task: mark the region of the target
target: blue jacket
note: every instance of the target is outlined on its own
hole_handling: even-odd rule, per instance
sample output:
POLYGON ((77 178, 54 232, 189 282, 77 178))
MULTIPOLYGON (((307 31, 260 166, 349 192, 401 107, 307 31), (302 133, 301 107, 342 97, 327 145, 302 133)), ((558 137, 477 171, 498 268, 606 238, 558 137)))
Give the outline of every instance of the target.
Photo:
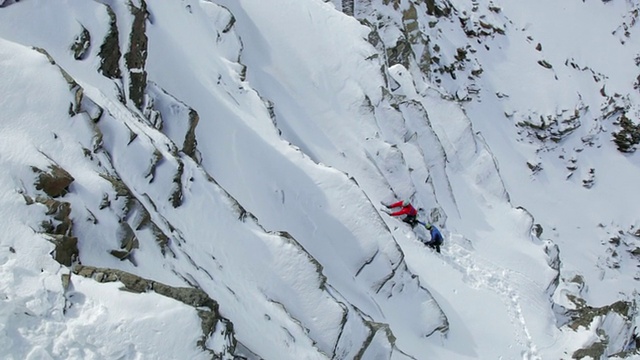
POLYGON ((431 241, 429 241, 429 243, 438 244, 438 245, 442 244, 443 240, 442 234, 440 232, 436 227, 432 225, 430 232, 431 237, 431 241))
MULTIPOLYGON (((440 232, 435 226, 431 225, 430 234, 431 239, 428 242, 422 241, 426 244, 442 245, 444 239, 443 238, 442 234, 440 232)), ((417 222, 426 228, 427 224, 427 223, 420 221, 417 222)))

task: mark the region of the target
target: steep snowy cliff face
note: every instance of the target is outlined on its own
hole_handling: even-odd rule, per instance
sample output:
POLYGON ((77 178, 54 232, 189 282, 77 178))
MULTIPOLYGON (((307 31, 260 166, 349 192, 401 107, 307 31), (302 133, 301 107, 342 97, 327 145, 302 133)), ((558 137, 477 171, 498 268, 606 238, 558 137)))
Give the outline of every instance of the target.
MULTIPOLYGON (((566 354, 577 357, 631 356, 636 345, 635 325, 638 271, 638 193, 634 189, 639 178, 638 157, 634 153, 638 143, 638 36, 637 21, 639 4, 635 1, 573 1, 560 4, 550 1, 523 4, 477 1, 334 1, 336 7, 355 17, 370 28, 369 40, 383 56, 388 67, 403 66, 411 75, 418 93, 424 94, 428 88, 437 87, 449 98, 460 104, 480 137, 485 141, 494 156, 512 204, 526 208, 536 218, 535 234, 544 241, 558 245, 560 258, 552 266, 560 270, 557 289, 550 288, 558 325, 565 336, 577 342, 579 351, 566 346, 566 354)), ((549 358, 561 357, 542 350, 538 341, 539 354, 549 358)), ((469 229, 459 231, 466 235, 476 227, 469 229)), ((436 109, 428 108, 431 119, 436 109)), ((469 216, 463 216, 462 221, 468 224, 469 216)), ((547 253, 556 253, 552 245, 547 253)), ((492 246, 498 241, 491 235, 492 246)), ((453 220, 450 216, 448 224, 451 229, 453 220)))
POLYGON ((506 4, 456 1, 182 0, 60 1, 0 1, 0 154, 1 217, 7 231, 0 237, 0 324, 0 349, 9 358, 426 359, 636 357, 635 306, 638 258, 637 179, 637 68, 634 37, 637 6, 630 2, 506 4), (421 244, 427 234, 379 211, 381 202, 408 198, 419 210, 419 219, 438 225, 446 237, 441 255, 421 244))

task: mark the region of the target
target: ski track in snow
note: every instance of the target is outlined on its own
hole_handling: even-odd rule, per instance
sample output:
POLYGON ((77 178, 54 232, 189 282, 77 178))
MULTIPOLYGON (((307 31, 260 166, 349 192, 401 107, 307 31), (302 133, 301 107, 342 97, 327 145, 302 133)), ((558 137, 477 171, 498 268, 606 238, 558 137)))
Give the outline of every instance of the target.
POLYGON ((463 274, 463 281, 474 288, 490 290, 498 295, 506 306, 514 328, 517 333, 515 337, 520 345, 524 346, 527 350, 522 355, 522 359, 529 360, 536 360, 541 359, 530 333, 520 303, 520 296, 511 284, 517 282, 537 287, 521 274, 515 271, 504 268, 481 257, 474 252, 457 243, 450 241, 441 248, 441 256, 451 267, 463 274))

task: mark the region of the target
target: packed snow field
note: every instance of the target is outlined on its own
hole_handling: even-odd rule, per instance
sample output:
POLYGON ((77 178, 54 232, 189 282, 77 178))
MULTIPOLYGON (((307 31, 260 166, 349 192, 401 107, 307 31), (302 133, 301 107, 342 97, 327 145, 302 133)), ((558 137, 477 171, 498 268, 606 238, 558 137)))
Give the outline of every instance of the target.
POLYGON ((10 359, 508 359, 640 358, 636 330, 640 245, 639 193, 640 167, 633 130, 639 113, 637 1, 543 1, 529 2, 440 0, 421 2, 286 0, 137 0, 93 1, 0 0, 0 217, 6 230, 0 237, 0 357, 10 359), (422 244, 428 233, 383 213, 381 203, 407 198, 419 210, 418 219, 438 226, 445 238, 441 254, 422 244), (617 134, 626 136, 624 144, 612 141, 617 134))

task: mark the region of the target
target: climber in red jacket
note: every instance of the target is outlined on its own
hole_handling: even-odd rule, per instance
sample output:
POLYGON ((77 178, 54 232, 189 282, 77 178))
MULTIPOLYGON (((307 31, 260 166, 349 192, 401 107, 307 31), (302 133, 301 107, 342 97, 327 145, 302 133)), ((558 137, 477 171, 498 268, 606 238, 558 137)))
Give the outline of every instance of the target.
POLYGON ((385 204, 383 201, 382 204, 387 208, 381 210, 391 216, 404 216, 403 221, 411 225, 411 226, 415 226, 417 222, 416 216, 417 216, 418 211, 406 200, 400 201, 390 204, 385 204), (401 209, 394 212, 389 209, 395 208, 401 208, 401 209))

